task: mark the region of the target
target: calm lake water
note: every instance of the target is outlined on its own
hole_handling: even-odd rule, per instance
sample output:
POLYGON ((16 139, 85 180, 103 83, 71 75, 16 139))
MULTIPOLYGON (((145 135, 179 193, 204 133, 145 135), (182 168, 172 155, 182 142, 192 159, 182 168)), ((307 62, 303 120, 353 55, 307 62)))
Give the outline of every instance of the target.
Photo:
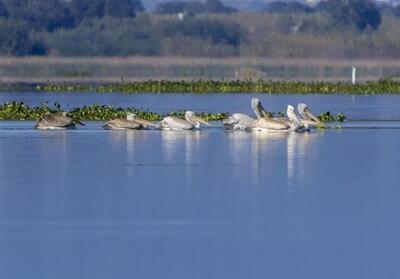
MULTIPOLYGON (((344 129, 317 130, 302 134, 292 133, 226 132, 215 122, 214 127, 196 131, 179 132, 165 131, 104 131, 99 122, 87 122, 87 126, 68 131, 33 131, 31 121, 0 121, 0 279, 49 279, 208 278, 275 278, 279 279, 400 278, 400 170, 400 121, 358 121, 346 123, 344 129)), ((400 97, 390 96, 355 97, 354 104, 351 96, 280 96, 260 96, 267 107, 282 109, 287 103, 308 102, 315 112, 329 110, 375 120, 399 119, 400 97)), ((155 111, 168 111, 174 108, 193 107, 199 111, 247 111, 250 95, 177 95, 169 98, 165 95, 95 95, 99 103, 109 103, 104 98, 115 98, 114 104, 149 108, 155 111)), ((37 97, 15 95, 14 100, 23 100, 32 104, 42 101, 37 97)), ((74 100, 74 95, 63 95, 71 106, 84 105, 74 100)), ((45 95, 45 100, 52 100, 59 95, 45 95)), ((8 96, 0 94, 0 104, 8 96)), ((76 98, 86 98, 86 94, 78 94, 76 98)))

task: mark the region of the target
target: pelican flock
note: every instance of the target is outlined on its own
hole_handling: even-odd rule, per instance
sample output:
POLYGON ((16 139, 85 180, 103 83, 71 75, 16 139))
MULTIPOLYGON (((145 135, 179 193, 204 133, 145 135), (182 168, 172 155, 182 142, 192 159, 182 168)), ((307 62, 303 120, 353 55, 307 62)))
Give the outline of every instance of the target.
MULTIPOLYGON (((286 117, 274 117, 267 113, 258 98, 252 98, 251 103, 251 107, 255 115, 254 118, 248 115, 241 113, 235 113, 222 121, 223 126, 227 129, 232 130, 263 131, 292 131, 301 132, 308 131, 312 128, 323 125, 321 121, 313 114, 306 104, 302 103, 298 104, 297 108, 298 116, 292 104, 287 106, 286 117)), ((168 116, 164 118, 156 124, 152 122, 138 117, 133 113, 128 113, 125 119, 114 119, 109 121, 104 124, 103 128, 107 129, 126 130, 148 129, 151 125, 160 130, 185 130, 200 129, 202 125, 211 126, 208 122, 195 114, 193 111, 186 111, 183 119, 176 116, 168 116)), ((47 113, 33 126, 38 129, 74 129, 76 124, 85 125, 78 120, 73 118, 68 112, 58 112, 56 113, 47 113)))
POLYGON ((257 118, 255 119, 245 114, 239 113, 235 113, 228 117, 227 119, 223 120, 223 124, 227 129, 238 130, 286 130, 289 126, 280 120, 274 119, 268 115, 268 114, 264 109, 262 105, 260 100, 256 98, 252 98, 251 106, 257 118))
POLYGON ((222 122, 225 128, 233 130, 244 130, 267 131, 303 131, 308 130, 312 127, 321 124, 321 123, 309 109, 306 105, 302 103, 298 105, 298 109, 301 119, 297 116, 292 105, 287 106, 286 118, 276 118, 272 117, 266 112, 258 98, 253 98, 251 102, 251 106, 256 116, 255 119, 245 114, 239 113, 234 113, 222 122))

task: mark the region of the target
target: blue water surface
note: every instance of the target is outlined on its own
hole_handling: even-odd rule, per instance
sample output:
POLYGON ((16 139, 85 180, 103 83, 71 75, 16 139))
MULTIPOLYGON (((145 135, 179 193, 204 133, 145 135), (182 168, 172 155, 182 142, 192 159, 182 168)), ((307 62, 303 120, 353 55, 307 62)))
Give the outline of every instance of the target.
MULTIPOLYGON (((400 125, 396 122, 346 122, 343 129, 316 130, 305 134, 291 133, 230 132, 222 130, 219 123, 200 131, 105 131, 99 122, 87 122, 85 127, 66 131, 41 131, 32 129, 32 121, 0 121, 0 279, 83 279, 172 278, 275 278, 279 279, 400 278, 400 183, 400 125)), ((380 101, 375 106, 371 102, 372 112, 379 113, 380 101)), ((203 108, 210 112, 218 104, 203 108)), ((331 106, 343 106, 340 100, 331 106)), ((322 107, 315 103, 316 111, 322 107)))

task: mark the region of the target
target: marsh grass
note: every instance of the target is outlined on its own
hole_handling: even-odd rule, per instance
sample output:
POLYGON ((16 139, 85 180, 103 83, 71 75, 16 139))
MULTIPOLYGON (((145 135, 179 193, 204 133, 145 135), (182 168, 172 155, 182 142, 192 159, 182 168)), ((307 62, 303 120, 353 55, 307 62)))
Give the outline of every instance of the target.
POLYGON ((89 83, 103 83, 127 81, 162 80, 196 80, 200 79, 215 80, 260 80, 258 79, 277 81, 314 81, 349 82, 351 78, 351 66, 357 67, 357 78, 358 82, 373 81, 385 79, 398 79, 400 74, 400 61, 387 59, 372 60, 298 59, 271 59, 255 57, 220 58, 157 57, 52 57, 0 57, 0 82, 5 83, 89 83))

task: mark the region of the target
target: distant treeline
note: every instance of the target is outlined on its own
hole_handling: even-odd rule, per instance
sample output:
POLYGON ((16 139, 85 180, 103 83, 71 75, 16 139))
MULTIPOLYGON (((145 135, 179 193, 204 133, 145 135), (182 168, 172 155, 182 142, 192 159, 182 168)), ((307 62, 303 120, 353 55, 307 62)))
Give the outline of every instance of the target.
POLYGON ((400 57, 400 7, 378 5, 366 0, 334 0, 322 1, 313 7, 297 2, 272 2, 261 12, 241 12, 224 4, 219 0, 193 1, 174 1, 159 4, 154 12, 145 12, 141 0, 0 0, 0 55, 11 56, 41 55, 64 56, 180 56, 203 57, 230 57, 245 56, 299 58, 367 58, 400 57))

